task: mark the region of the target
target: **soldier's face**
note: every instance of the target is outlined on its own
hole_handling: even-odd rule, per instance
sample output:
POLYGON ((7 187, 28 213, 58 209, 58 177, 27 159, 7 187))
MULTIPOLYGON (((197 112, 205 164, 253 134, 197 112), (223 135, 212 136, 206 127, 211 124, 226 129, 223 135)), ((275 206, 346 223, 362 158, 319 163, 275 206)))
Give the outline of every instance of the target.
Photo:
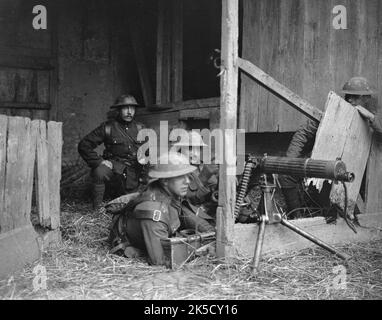
POLYGON ((189 159, 191 164, 196 165, 200 165, 201 163, 201 147, 189 147, 189 148, 185 150, 187 154, 185 154, 189 159))
POLYGON ((183 197, 187 194, 188 189, 190 181, 189 177, 188 175, 185 175, 181 176, 167 179, 166 184, 169 191, 175 195, 183 197))
POLYGON ((135 107, 133 106, 125 106, 120 109, 120 116, 122 120, 126 122, 130 122, 132 121, 135 114, 135 107))

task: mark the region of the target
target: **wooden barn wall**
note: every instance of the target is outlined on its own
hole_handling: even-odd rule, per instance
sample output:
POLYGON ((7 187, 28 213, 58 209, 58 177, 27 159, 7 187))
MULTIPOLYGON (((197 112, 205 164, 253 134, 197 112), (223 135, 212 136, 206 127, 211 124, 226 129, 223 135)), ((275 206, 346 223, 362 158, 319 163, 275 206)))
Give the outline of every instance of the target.
MULTIPOLYGON (((46 6, 49 13, 53 13, 52 7, 46 0, 40 1, 26 0, 1 0, 0 5, 0 114, 29 117, 33 119, 42 119, 47 120, 55 105, 54 96, 56 90, 54 78, 55 55, 53 33, 53 23, 48 22, 48 30, 35 30, 32 26, 33 17, 32 8, 38 4, 46 6)), ((55 21, 52 14, 52 21, 55 21)))
MULTIPOLYGON (((379 101, 381 101, 382 83, 382 7, 381 0, 345 0, 338 2, 331 0, 314 1, 310 0, 243 0, 243 26, 242 57, 254 63, 277 80, 307 100, 319 109, 323 109, 330 90, 339 92, 344 82, 350 77, 360 75, 368 78, 379 92, 379 101), (347 8, 347 30, 335 30, 332 24, 334 16, 332 10, 339 3, 347 8)), ((249 132, 283 132, 294 131, 308 119, 254 82, 246 74, 241 75, 241 97, 239 117, 239 127, 244 128, 249 132)))

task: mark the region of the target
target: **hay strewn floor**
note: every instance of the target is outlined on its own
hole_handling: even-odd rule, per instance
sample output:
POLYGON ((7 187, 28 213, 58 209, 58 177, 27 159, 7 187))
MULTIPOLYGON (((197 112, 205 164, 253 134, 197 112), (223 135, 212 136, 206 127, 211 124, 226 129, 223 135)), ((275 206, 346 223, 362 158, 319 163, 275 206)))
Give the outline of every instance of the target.
POLYGON ((64 204, 62 222, 63 242, 61 247, 45 252, 41 260, 9 278, 0 282, 0 298, 5 299, 189 299, 382 299, 382 240, 365 244, 353 244, 341 247, 343 251, 355 257, 343 269, 341 261, 320 248, 308 249, 297 253, 268 257, 262 260, 260 274, 255 277, 250 274, 250 259, 238 259, 233 265, 225 265, 211 257, 203 257, 193 261, 177 271, 170 271, 162 267, 151 267, 143 260, 132 260, 108 254, 106 242, 110 217, 106 216, 97 217, 90 215, 87 205, 64 204), (35 276, 32 269, 38 264, 43 265, 47 272, 47 290, 33 291, 33 283, 35 276), (346 271, 344 283, 339 281, 341 271, 346 271))

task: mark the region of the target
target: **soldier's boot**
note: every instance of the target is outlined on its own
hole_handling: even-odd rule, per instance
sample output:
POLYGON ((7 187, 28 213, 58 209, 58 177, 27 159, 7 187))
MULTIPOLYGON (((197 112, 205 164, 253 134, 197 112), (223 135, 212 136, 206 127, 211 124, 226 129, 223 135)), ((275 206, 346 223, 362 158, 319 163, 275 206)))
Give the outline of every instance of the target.
POLYGON ((285 200, 287 208, 287 215, 288 219, 294 219, 301 218, 303 215, 303 201, 302 203, 300 192, 298 188, 294 188, 283 188, 282 190, 285 200))
POLYGON ((93 209, 98 213, 102 213, 106 210, 105 209, 102 204, 105 190, 105 184, 94 184, 93 187, 92 193, 93 209))

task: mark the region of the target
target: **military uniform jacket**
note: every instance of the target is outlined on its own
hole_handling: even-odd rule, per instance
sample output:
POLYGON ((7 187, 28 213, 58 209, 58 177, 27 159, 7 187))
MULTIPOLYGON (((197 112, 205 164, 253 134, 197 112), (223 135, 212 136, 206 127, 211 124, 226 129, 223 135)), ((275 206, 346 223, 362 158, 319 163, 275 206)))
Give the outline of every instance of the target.
MULTIPOLYGON (((305 157, 309 156, 313 148, 315 142, 316 134, 318 129, 319 123, 311 120, 309 120, 305 126, 300 127, 298 131, 294 134, 287 151, 285 156, 293 158, 305 157)), ((375 115, 374 121, 370 122, 370 125, 376 133, 380 136, 382 133, 382 112, 380 112, 375 115)))
POLYGON ((109 160, 113 162, 114 170, 118 173, 122 173, 127 163, 132 166, 138 166, 137 155, 138 148, 142 144, 137 141, 137 133, 143 126, 143 125, 134 121, 126 123, 116 120, 110 120, 103 123, 81 140, 78 146, 78 150, 81 156, 88 165, 92 168, 98 167, 103 160, 109 160), (100 157, 94 149, 103 142, 105 146, 103 157, 100 157))
POLYGON ((301 126, 296 132, 293 136, 286 153, 287 157, 295 158, 306 157, 310 154, 313 148, 315 142, 316 134, 318 129, 319 123, 311 120, 309 120, 305 126, 301 126))
POLYGON ((148 255, 150 263, 154 265, 162 265, 166 264, 165 258, 161 242, 161 239, 172 237, 181 229, 192 229, 198 232, 211 232, 215 231, 214 227, 197 215, 198 209, 189 203, 187 200, 175 199, 160 185, 157 180, 149 185, 147 190, 140 195, 132 204, 133 210, 131 214, 128 213, 127 219, 125 225, 127 238, 132 246, 146 251, 148 255))
POLYGON ((198 170, 196 170, 189 175, 190 181, 189 188, 187 193, 187 197, 193 205, 200 205, 206 202, 206 201, 210 201, 212 190, 217 184, 217 180, 213 182, 210 181, 214 178, 216 179, 216 177, 211 177, 206 185, 201 181, 198 174, 198 170))

